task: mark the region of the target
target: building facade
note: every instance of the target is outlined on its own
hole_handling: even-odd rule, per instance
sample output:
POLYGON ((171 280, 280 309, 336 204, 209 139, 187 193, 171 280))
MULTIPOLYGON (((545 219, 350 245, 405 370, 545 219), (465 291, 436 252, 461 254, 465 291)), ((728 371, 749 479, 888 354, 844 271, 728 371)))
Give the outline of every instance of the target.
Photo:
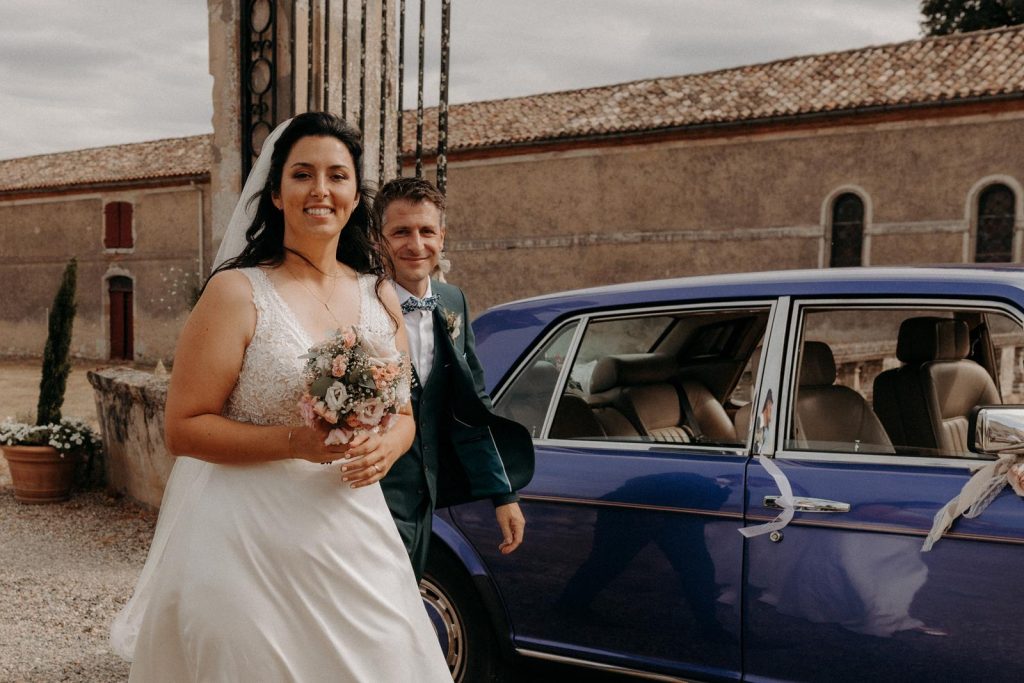
POLYGON ((77 310, 72 343, 73 356, 98 359, 155 361, 170 359, 181 326, 209 263, 211 246, 208 135, 0 161, 0 287, 6 294, 0 298, 0 354, 11 356, 40 356, 46 336, 48 311, 66 263, 72 256, 78 260, 77 310))
MULTIPOLYGON (((476 311, 500 302, 556 290, 663 277, 786 268, 973 262, 1022 262, 1024 242, 1024 28, 1018 27, 805 57, 721 71, 451 107, 448 162, 448 249, 453 268, 449 278, 466 289, 476 311)), ((0 284, 23 295, 0 300, 0 353, 39 354, 45 334, 45 311, 66 258, 77 254, 81 263, 74 352, 102 359, 117 353, 117 313, 129 283, 134 331, 132 354, 138 360, 170 359, 192 286, 208 270, 216 232, 210 229, 209 137, 196 137, 0 162, 0 284), (74 177, 76 154, 102 155, 109 171, 103 179, 74 177), (131 216, 132 240, 130 247, 105 245, 109 221, 127 226, 124 210, 131 216), (160 156, 153 144, 170 145, 180 166, 146 165, 160 156)), ((415 120, 406 112, 407 175, 411 173, 415 120)))

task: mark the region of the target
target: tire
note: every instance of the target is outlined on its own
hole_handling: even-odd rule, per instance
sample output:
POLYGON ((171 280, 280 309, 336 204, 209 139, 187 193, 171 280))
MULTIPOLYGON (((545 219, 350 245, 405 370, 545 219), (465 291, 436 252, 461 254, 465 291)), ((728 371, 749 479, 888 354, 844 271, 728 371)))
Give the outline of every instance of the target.
POLYGON ((470 577, 445 549, 436 548, 431 551, 420 587, 421 597, 436 631, 455 683, 505 683, 508 679, 508 668, 503 660, 494 631, 470 577))

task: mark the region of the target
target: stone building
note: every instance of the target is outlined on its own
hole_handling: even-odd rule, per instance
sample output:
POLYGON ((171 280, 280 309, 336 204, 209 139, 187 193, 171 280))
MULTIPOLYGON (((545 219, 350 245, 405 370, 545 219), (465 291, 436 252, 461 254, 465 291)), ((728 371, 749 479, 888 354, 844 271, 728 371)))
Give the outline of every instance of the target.
MULTIPOLYGON (((449 240, 453 280, 468 289, 476 310, 510 299, 574 287, 704 273, 805 267, 1022 260, 1024 209, 1024 28, 1018 27, 797 58, 713 72, 450 107, 448 146, 449 240)), ((178 273, 207 272, 212 248, 209 209, 210 138, 203 136, 0 162, 0 286, 22 295, 0 299, 0 353, 38 353, 42 345, 44 312, 64 259, 76 252, 82 262, 75 353, 106 358, 116 347, 110 309, 127 277, 132 283, 135 358, 170 358, 179 322, 187 310, 187 290, 170 288, 178 273), (103 244, 107 206, 113 202, 131 203, 134 246, 109 248, 103 244)), ((415 122, 407 111, 404 140, 410 148, 415 122)))
POLYGON ((67 260, 78 258, 77 312, 71 352, 78 357, 153 361, 169 358, 198 284, 211 259, 209 178, 210 158, 208 136, 196 136, 0 161, 0 245, 0 355, 40 355, 46 335, 48 310, 67 260))

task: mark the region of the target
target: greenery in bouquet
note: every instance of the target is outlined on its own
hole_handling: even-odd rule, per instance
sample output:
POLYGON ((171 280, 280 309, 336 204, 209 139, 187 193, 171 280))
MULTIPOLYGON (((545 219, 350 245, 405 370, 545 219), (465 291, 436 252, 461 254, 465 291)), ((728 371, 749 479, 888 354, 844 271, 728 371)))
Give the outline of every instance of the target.
POLYGON ((329 431, 325 444, 346 444, 360 431, 386 432, 401 409, 410 399, 411 366, 407 357, 398 353, 390 339, 376 340, 351 329, 340 330, 326 341, 314 346, 303 356, 307 361, 304 371, 306 390, 299 402, 300 413, 305 424, 310 427, 327 426, 329 431))

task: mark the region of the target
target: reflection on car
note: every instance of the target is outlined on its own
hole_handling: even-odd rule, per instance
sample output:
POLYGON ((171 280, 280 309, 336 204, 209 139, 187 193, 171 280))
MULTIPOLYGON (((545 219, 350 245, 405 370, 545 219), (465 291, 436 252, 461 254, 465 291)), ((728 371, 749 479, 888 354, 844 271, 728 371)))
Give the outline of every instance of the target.
POLYGON ((473 323, 497 412, 524 424, 534 436, 537 455, 535 480, 520 495, 528 524, 525 544, 514 555, 500 555, 487 502, 440 510, 425 589, 458 680, 501 680, 513 654, 663 680, 889 680, 1018 680, 1020 673, 1018 625, 1024 612, 1024 594, 1017 589, 1024 542, 1024 500, 1007 487, 978 518, 960 518, 929 553, 920 552, 935 515, 995 453, 973 445, 976 410, 988 406, 984 443, 1021 444, 1024 426, 1024 270, 958 267, 795 271, 685 278, 563 293, 497 306, 473 323), (739 532, 776 519, 780 492, 775 469, 800 500, 787 526, 745 539, 739 532))

